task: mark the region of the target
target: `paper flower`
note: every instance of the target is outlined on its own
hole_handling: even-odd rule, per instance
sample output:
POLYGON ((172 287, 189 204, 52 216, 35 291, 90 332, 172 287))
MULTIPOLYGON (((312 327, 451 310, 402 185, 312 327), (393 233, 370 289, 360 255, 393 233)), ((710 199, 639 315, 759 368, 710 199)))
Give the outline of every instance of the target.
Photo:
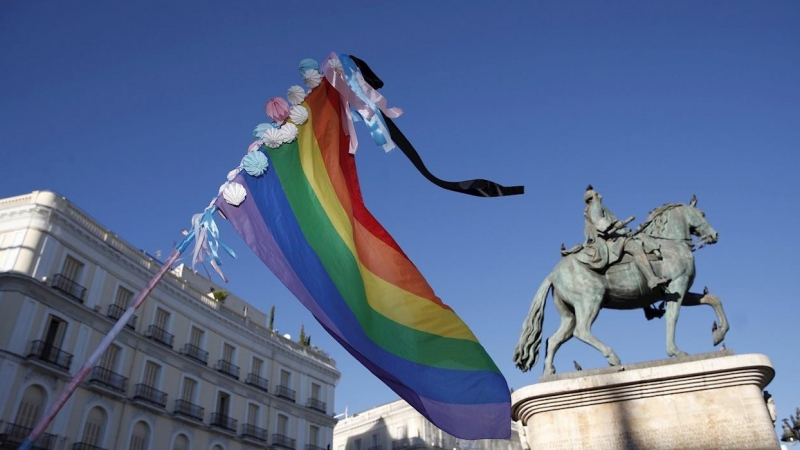
POLYGON ((311 89, 315 88, 320 84, 322 79, 322 75, 318 71, 314 69, 309 69, 303 74, 303 78, 306 85, 311 89))
POLYGON ((258 125, 257 125, 253 132, 253 136, 257 138, 261 138, 266 130, 270 128, 275 128, 275 124, 271 123, 263 123, 258 125))
POLYGON ((286 123, 279 130, 281 138, 283 143, 289 143, 293 141, 297 138, 298 133, 298 129, 296 125, 292 123, 286 123))
POLYGON ((263 139, 264 145, 270 148, 278 148, 282 143, 282 137, 280 130, 275 128, 267 130, 264 134, 263 139))
POLYGON ((299 67, 299 71, 301 76, 305 76, 306 72, 309 70, 314 70, 319 72, 319 64, 315 59, 307 58, 300 61, 299 67))
MULTIPOLYGON (((268 160, 266 156, 263 152, 257 151, 246 154, 242 161, 242 167, 250 176, 260 176, 267 170, 268 164, 268 160)), ((276 132, 278 130, 271 129, 276 132)))
POLYGON ((227 176, 227 180, 232 181, 238 174, 241 170, 241 168, 237 168, 230 171, 227 176))
POLYGON ((341 74, 343 74, 343 66, 341 62, 338 58, 328 58, 327 63, 332 70, 336 73, 341 74))
POLYGON ((276 122, 281 123, 288 117, 289 111, 289 106, 287 102, 282 98, 278 97, 274 97, 267 102, 266 107, 266 112, 269 117, 276 122))
POLYGON ((234 206, 239 206, 244 200, 246 196, 246 190, 241 184, 233 182, 235 183, 227 183, 224 187, 222 193, 224 200, 228 203, 234 206))
POLYGON ((296 125, 303 125, 307 121, 308 117, 308 111, 304 106, 300 105, 296 105, 291 108, 290 112, 289 117, 292 123, 296 125))
POLYGON ((301 86, 295 85, 289 88, 287 92, 287 99, 291 105, 297 105, 301 103, 304 99, 306 94, 305 90, 301 86))
POLYGON ((259 149, 261 145, 261 141, 258 140, 251 143, 248 148, 248 153, 251 152, 257 151, 259 149))

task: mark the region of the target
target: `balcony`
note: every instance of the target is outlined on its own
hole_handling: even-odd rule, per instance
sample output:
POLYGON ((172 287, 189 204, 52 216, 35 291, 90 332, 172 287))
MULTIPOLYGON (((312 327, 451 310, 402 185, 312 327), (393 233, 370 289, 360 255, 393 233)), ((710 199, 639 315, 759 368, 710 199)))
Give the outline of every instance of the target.
POLYGON ((173 413, 177 415, 180 415, 194 419, 202 422, 204 417, 204 408, 184 400, 179 399, 175 401, 175 407, 173 413))
POLYGON ((278 447, 294 450, 295 448, 295 440, 287 436, 280 434, 273 434, 272 439, 272 445, 278 447))
POLYGON ((246 378, 245 383, 260 389, 268 393, 268 380, 259 376, 254 373, 249 373, 246 378))
POLYGON ((242 429, 241 436, 244 438, 251 438, 259 441, 266 442, 267 440, 267 430, 258 427, 250 424, 243 424, 242 429))
POLYGON ((42 361, 48 364, 64 370, 69 371, 72 361, 73 355, 63 351, 60 349, 44 342, 45 341, 35 340, 37 341, 32 341, 30 350, 26 358, 42 361))
POLYGON ((306 405, 308 408, 316 410, 323 413, 326 413, 326 403, 314 398, 309 398, 306 405))
POLYGON ((87 289, 74 281, 61 274, 57 274, 53 279, 51 285, 54 289, 59 290, 80 303, 83 303, 86 290, 87 289))
POLYGON ((143 401, 161 408, 165 408, 167 403, 167 393, 158 390, 145 384, 137 384, 135 388, 134 400, 141 400, 143 401))
POLYGON ((423 439, 418 437, 412 438, 406 438, 396 439, 392 441, 392 450, 404 449, 408 448, 408 449, 421 447, 425 447, 427 445, 423 439))
POLYGON ((240 371, 240 368, 230 362, 223 359, 219 359, 215 366, 215 370, 216 370, 238 380, 240 371))
POLYGON ((127 378, 100 366, 95 366, 92 371, 88 381, 91 383, 95 383, 121 393, 125 392, 127 385, 127 378))
MULTIPOLYGON (((6 423, 2 433, 0 431, 0 448, 6 448, 17 449, 25 440, 32 430, 32 428, 23 427, 13 423, 6 423)), ((44 433, 33 443, 32 450, 53 450, 57 436, 48 433, 44 433)))
POLYGON ((375 445, 367 448, 367 450, 381 450, 382 448, 382 446, 380 445, 375 445))
MULTIPOLYGON (((112 304, 108 306, 107 317, 108 317, 114 320, 119 320, 120 317, 125 313, 125 309, 117 305, 112 304)), ((131 329, 135 330, 137 320, 137 316, 133 315, 129 320, 126 326, 131 329)))
POLYGON ((190 343, 186 343, 180 353, 204 365, 208 365, 207 364, 209 353, 194 345, 190 343))
POLYGON ((212 413, 210 425, 215 427, 235 433, 238 426, 238 421, 232 418, 220 413, 212 413))
POLYGON ((278 385, 275 390, 275 395, 279 397, 287 399, 295 403, 296 395, 295 391, 290 389, 286 386, 278 385))
POLYGON ((106 450, 106 449, 93 445, 87 443, 79 442, 78 443, 74 443, 72 447, 72 450, 106 450))
POLYGON ((305 449, 308 450, 326 450, 326 448, 325 447, 321 447, 313 444, 306 444, 305 449))
POLYGON ((174 336, 166 331, 154 325, 150 325, 147 330, 146 336, 172 349, 173 344, 174 336))

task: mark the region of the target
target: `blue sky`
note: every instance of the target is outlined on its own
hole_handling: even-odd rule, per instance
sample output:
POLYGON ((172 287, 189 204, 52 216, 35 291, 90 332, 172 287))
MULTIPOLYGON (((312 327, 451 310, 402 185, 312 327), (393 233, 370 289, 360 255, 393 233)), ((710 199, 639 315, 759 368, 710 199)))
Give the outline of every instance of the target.
MULTIPOLYGON (((246 151, 254 125, 265 121, 264 102, 302 82, 296 68, 302 57, 322 59, 332 51, 353 54, 367 61, 386 83, 383 94, 406 113, 396 121, 438 177, 453 180, 487 178, 508 185, 525 184, 525 196, 483 200, 442 190, 423 179, 399 151, 386 154, 362 133, 357 157, 366 204, 423 272, 440 297, 470 325, 514 388, 537 382, 542 365, 522 375, 510 359, 532 296, 559 258, 558 246, 582 241, 582 192, 591 182, 618 216, 644 218, 648 210, 665 202, 687 202, 693 193, 720 236, 719 244, 697 251, 695 292, 706 286, 723 300, 732 327, 725 344, 737 353, 766 353, 778 372, 770 387, 782 419, 800 405, 798 344, 797 243, 798 206, 794 204, 800 135, 800 4, 792 1, 644 2, 419 2, 85 2, 0 2, 0 198, 45 188, 59 192, 128 241, 149 252, 168 252, 194 213, 201 211, 246 151)), ((276 327, 295 336, 303 323, 312 340, 334 356, 343 375, 336 394, 336 412, 362 410, 397 398, 324 333, 311 316, 256 259, 230 227, 223 225, 223 240, 237 250, 240 259, 224 261, 231 290, 264 310, 277 306, 276 327)), ((647 322, 641 312, 602 311, 594 326, 596 336, 614 348, 625 364, 666 357, 664 321, 647 322)), ((677 344, 689 353, 711 352, 711 308, 683 309, 678 325, 677 344)), ((561 372, 570 370, 575 359, 586 369, 607 365, 599 353, 574 339, 563 346, 555 361, 561 372)), ((556 330, 559 317, 549 301, 545 316, 545 336, 556 330)))

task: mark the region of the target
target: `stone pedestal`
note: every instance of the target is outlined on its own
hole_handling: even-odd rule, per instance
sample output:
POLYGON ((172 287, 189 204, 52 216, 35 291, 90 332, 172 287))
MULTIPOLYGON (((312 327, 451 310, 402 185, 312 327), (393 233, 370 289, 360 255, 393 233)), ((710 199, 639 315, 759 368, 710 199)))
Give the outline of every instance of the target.
POLYGON ((561 374, 543 377, 540 383, 524 387, 512 393, 512 416, 522 424, 530 450, 554 449, 595 449, 599 450, 668 449, 780 449, 774 428, 761 392, 775 375, 770 360, 763 354, 734 355, 728 351, 707 354, 615 367, 561 374))

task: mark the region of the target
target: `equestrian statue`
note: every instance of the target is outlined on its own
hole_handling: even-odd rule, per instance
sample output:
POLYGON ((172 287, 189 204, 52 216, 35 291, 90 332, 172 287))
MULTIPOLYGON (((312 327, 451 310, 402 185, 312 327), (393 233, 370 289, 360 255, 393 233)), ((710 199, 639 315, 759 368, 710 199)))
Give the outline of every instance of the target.
POLYGON ((547 340, 544 374, 555 374, 553 362, 558 348, 573 336, 599 350, 612 366, 620 365, 620 360, 613 350, 591 334, 591 326, 602 309, 643 309, 648 320, 666 315, 666 346, 669 357, 687 355, 675 345, 675 330, 680 307, 705 304, 714 308, 719 325, 713 332, 714 346, 722 342, 729 327, 720 299, 706 290, 701 294, 689 292, 695 277, 693 250, 718 241, 718 234, 705 218, 705 214, 696 207, 697 199, 693 196, 689 204, 666 204, 653 210, 635 232, 625 228, 635 217, 620 221, 602 202, 602 196, 589 185, 584 195, 585 242, 570 249, 562 248, 562 258, 542 283, 534 297, 514 354, 514 362, 524 373, 536 364, 541 343, 545 299, 552 290, 554 304, 561 317, 560 328, 547 340), (661 301, 659 309, 651 306, 661 301), (699 238, 696 243, 692 236, 699 238))

